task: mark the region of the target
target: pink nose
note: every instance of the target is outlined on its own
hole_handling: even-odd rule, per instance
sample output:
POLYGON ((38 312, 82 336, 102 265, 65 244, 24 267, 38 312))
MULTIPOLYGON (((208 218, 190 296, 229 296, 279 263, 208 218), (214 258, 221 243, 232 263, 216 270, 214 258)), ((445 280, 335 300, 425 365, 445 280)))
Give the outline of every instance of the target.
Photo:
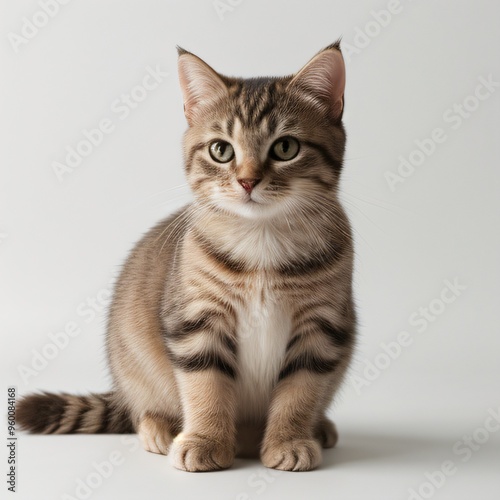
POLYGON ((261 179, 238 179, 238 181, 248 194, 250 194, 255 186, 259 183, 261 179))

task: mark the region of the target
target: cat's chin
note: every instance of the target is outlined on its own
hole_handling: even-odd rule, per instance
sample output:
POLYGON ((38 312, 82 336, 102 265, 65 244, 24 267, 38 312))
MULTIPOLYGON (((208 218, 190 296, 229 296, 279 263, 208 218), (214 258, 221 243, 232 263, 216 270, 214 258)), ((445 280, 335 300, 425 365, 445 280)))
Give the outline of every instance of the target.
POLYGON ((249 199, 241 201, 218 199, 215 203, 215 205, 224 211, 241 217, 247 219, 264 219, 271 218, 279 214, 282 210, 279 203, 264 203, 249 199))

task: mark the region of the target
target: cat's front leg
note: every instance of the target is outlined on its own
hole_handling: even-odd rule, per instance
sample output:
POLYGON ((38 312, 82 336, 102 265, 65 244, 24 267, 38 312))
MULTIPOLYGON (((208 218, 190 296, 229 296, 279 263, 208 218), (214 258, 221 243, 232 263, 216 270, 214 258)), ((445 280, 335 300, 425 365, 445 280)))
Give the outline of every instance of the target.
POLYGON ((233 462, 235 454, 236 424, 236 404, 235 389, 236 367, 236 344, 231 333, 231 320, 219 311, 209 311, 200 309, 193 305, 191 309, 201 311, 184 319, 168 337, 167 342, 183 406, 183 430, 174 440, 170 453, 175 467, 189 472, 218 470, 230 467, 233 462))
POLYGON ((289 343, 285 359, 274 390, 268 417, 267 425, 261 449, 261 459, 264 465, 271 468, 290 471, 304 471, 316 468, 321 462, 321 447, 332 447, 336 441, 336 432, 333 424, 325 420, 324 411, 330 401, 334 391, 342 379, 351 354, 353 336, 350 329, 336 327, 323 318, 316 321, 309 322, 303 331, 296 332, 289 343), (332 434, 321 441, 322 426, 332 434))
POLYGON ((232 465, 235 454, 235 434, 234 383, 225 375, 211 368, 195 373, 181 373, 178 377, 183 391, 185 428, 174 440, 171 451, 173 464, 176 468, 192 472, 225 469, 232 465))

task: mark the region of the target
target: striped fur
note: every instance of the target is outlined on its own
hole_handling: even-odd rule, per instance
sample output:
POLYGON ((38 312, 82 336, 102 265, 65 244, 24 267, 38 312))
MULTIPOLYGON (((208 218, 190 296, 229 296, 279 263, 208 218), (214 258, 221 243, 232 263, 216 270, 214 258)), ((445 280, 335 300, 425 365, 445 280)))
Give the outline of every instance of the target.
POLYGON ((31 395, 21 401, 17 418, 27 430, 48 433, 137 431, 149 452, 170 453, 175 467, 193 472, 230 467, 236 452, 251 453, 246 444, 260 444, 260 457, 266 466, 286 470, 311 470, 321 462, 321 448, 335 445, 337 438, 336 428, 324 415, 349 365, 355 339, 355 318, 351 284, 353 253, 350 225, 336 195, 345 147, 345 133, 342 125, 344 68, 338 43, 317 54, 301 71, 289 77, 241 79, 220 76, 200 59, 185 50, 179 49, 179 70, 188 127, 184 142, 186 174, 196 200, 152 229, 131 252, 117 284, 108 322, 107 349, 114 385, 112 394, 80 397, 67 395, 31 395), (271 150, 282 137, 292 137, 300 146, 296 157, 282 162, 271 150), (232 146, 235 155, 225 163, 216 162, 208 151, 212 141, 225 141, 232 146))
POLYGON ((81 396, 66 394, 53 394, 45 392, 38 394, 31 394, 21 400, 16 412, 16 418, 23 428, 36 433, 49 434, 67 434, 80 433, 84 434, 119 433, 128 433, 133 432, 133 427, 128 414, 115 403, 112 393, 98 394, 92 394, 81 396))

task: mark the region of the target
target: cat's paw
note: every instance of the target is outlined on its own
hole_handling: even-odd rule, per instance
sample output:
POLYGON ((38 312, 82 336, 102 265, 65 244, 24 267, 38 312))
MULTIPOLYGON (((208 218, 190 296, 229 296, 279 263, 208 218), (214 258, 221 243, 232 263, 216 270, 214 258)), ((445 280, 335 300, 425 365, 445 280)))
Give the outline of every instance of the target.
POLYGON ((233 462, 235 454, 234 446, 222 443, 197 435, 185 435, 181 433, 174 440, 171 451, 172 462, 175 467, 182 470, 193 472, 210 471, 224 469, 230 467, 233 462))
POLYGON ((335 424, 327 418, 323 418, 318 424, 316 428, 315 436, 319 441, 323 448, 333 448, 337 444, 338 438, 338 433, 335 424))
POLYGON ((148 416, 144 416, 141 420, 138 427, 138 434, 143 446, 146 451, 159 454, 167 455, 173 440, 173 437, 170 431, 170 427, 167 422, 148 416))
POLYGON ((297 439, 288 441, 271 443, 264 446, 261 456, 262 463, 267 467, 287 471, 307 471, 315 468, 321 463, 321 448, 319 442, 314 439, 297 439))

